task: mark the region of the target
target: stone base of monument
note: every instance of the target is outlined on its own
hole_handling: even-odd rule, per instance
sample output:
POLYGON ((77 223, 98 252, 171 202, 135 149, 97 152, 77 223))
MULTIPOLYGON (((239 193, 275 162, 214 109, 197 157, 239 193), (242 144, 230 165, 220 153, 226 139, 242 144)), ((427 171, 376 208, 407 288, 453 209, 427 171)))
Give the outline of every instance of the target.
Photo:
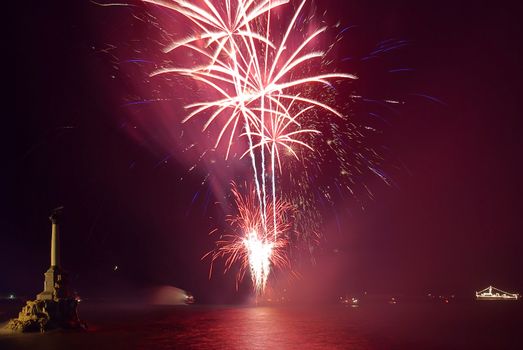
POLYGON ((56 300, 36 300, 28 301, 19 314, 17 318, 10 320, 6 327, 9 330, 17 332, 44 332, 50 330, 59 328, 64 329, 85 329, 86 325, 78 319, 77 310, 78 301, 71 298, 64 298, 56 300))

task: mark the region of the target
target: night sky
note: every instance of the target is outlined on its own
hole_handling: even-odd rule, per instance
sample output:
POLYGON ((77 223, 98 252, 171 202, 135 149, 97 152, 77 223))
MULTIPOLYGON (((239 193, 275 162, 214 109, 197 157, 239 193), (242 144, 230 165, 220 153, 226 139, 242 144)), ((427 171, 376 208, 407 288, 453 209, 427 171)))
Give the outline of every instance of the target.
MULTIPOLYGON (((345 34, 337 58, 354 57, 343 65, 361 77, 354 89, 371 98, 392 98, 405 101, 378 126, 382 133, 378 142, 389 150, 389 159, 385 166, 395 183, 389 187, 375 177, 364 179, 373 192, 373 199, 363 197, 364 211, 350 196, 337 204, 336 210, 324 215, 324 240, 315 256, 316 264, 300 261, 301 278, 295 282, 296 289, 308 290, 308 295, 357 292, 426 294, 430 291, 468 295, 491 284, 505 290, 523 292, 521 203, 522 136, 523 29, 520 21, 521 5, 444 1, 322 1, 317 6, 329 22, 356 26, 345 34), (409 43, 370 62, 360 60, 379 43, 391 38, 409 43), (400 68, 409 68, 403 72, 388 72, 400 68)), ((145 138, 134 137, 122 126, 130 112, 125 104, 131 95, 140 98, 143 94, 122 71, 114 71, 112 57, 103 49, 114 45, 121 60, 134 58, 117 48, 130 47, 146 28, 130 29, 133 12, 143 8, 101 7, 87 1, 22 2, 9 16, 16 17, 10 36, 16 43, 8 49, 14 56, 11 63, 3 68, 13 78, 4 85, 13 90, 4 101, 3 128, 6 141, 3 165, 2 224, 0 294, 33 295, 40 291, 48 261, 50 233, 49 212, 59 205, 65 206, 62 234, 63 262, 80 294, 103 295, 124 287, 143 287, 168 284, 187 289, 202 301, 234 301, 250 293, 248 278, 236 293, 233 274, 216 274, 208 281, 209 261, 199 259, 213 247, 214 237, 207 234, 221 223, 219 208, 207 207, 203 201, 190 204, 204 175, 196 171, 186 176, 188 165, 167 154, 145 138)), ((362 105, 356 110, 361 120, 376 107, 362 105)), ((150 114, 152 126, 159 130, 158 115, 150 114)), ((133 70, 134 79, 141 73, 133 70)))

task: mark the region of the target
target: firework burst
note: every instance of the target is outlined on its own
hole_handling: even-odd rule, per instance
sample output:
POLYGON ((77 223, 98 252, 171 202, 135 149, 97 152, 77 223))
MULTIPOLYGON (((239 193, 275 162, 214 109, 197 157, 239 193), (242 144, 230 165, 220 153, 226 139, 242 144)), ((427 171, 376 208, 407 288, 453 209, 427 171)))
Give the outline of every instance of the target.
POLYGON ((286 254, 286 249, 288 242, 285 237, 287 232, 290 228, 293 212, 292 206, 286 202, 278 200, 274 209, 268 210, 269 215, 277 214, 274 220, 270 217, 267 223, 263 222, 264 218, 261 212, 255 192, 252 188, 248 188, 245 195, 240 192, 237 186, 233 182, 232 189, 237 214, 227 218, 233 233, 222 236, 216 243, 216 249, 202 257, 211 256, 211 264, 210 275, 212 271, 212 264, 219 258, 225 258, 225 271, 229 271, 234 265, 239 264, 237 276, 237 286, 249 270, 255 291, 261 293, 265 288, 271 267, 284 268, 290 264, 286 254), (275 227, 270 226, 275 222, 275 227))
MULTIPOLYGON (((257 292, 263 292, 272 266, 283 266, 287 261, 283 252, 288 240, 284 234, 290 227, 287 221, 291 203, 298 201, 294 208, 304 207, 304 201, 296 197, 293 189, 286 191, 278 187, 278 177, 289 171, 284 169, 287 158, 281 155, 289 155, 299 162, 304 162, 318 155, 316 138, 321 139, 323 131, 314 120, 331 117, 346 121, 346 117, 321 95, 311 93, 317 86, 331 89, 337 80, 357 79, 351 74, 324 71, 323 61, 327 51, 317 47, 318 38, 326 31, 326 27, 303 31, 303 21, 305 0, 301 1, 293 11, 290 21, 281 23, 281 17, 273 14, 286 4, 287 0, 243 0, 216 2, 206 0, 195 2, 176 0, 143 0, 149 3, 174 11, 186 18, 192 25, 193 34, 174 41, 163 49, 166 54, 179 50, 186 50, 196 57, 199 64, 187 67, 165 66, 151 73, 151 77, 172 74, 184 76, 207 87, 211 93, 208 99, 191 103, 185 107, 188 112, 182 124, 198 116, 205 116, 202 132, 220 122, 213 147, 218 148, 225 142, 225 160, 229 157, 232 145, 243 138, 249 142, 241 158, 249 156, 253 174, 254 190, 243 197, 233 185, 233 192, 239 215, 229 221, 237 233, 217 242, 217 248, 212 254, 212 261, 219 257, 226 258, 226 271, 236 262, 241 266, 238 281, 249 271, 257 292)), ((299 187, 304 188, 304 183, 297 183, 299 187)))

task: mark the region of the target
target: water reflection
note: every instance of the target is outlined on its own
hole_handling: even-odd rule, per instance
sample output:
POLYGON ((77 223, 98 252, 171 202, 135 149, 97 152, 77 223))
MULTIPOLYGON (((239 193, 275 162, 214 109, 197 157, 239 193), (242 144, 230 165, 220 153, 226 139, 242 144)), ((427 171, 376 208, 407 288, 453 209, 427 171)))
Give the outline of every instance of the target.
POLYGON ((339 309, 333 310, 289 308, 261 307, 245 307, 243 308, 224 308, 188 313, 182 317, 178 314, 171 315, 157 325, 165 331, 149 339, 150 346, 168 348, 175 345, 181 348, 218 349, 364 349, 368 349, 369 345, 350 319, 347 310, 339 309))
POLYGON ((20 334, 0 335, 0 349, 43 349, 48 350, 71 349, 79 350, 186 349, 354 349, 380 350, 385 349, 425 349, 521 349, 523 334, 520 329, 523 322, 523 303, 497 303, 457 302, 446 304, 440 303, 400 302, 393 305, 385 302, 364 304, 357 308, 348 307, 342 304, 330 305, 246 307, 184 306, 170 306, 154 307, 134 304, 118 305, 85 303, 82 307, 82 317, 89 321, 90 328, 88 332, 52 332, 44 334, 20 334))

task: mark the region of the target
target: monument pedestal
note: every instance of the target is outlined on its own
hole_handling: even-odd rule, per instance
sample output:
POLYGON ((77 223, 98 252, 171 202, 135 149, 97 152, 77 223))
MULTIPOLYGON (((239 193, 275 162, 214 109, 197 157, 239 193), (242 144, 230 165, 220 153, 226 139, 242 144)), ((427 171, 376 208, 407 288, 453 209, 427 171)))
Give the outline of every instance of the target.
POLYGON ((60 268, 55 266, 51 266, 44 275, 45 276, 44 285, 44 289, 41 293, 37 295, 37 300, 51 300, 63 298, 67 298, 69 296, 67 292, 67 274, 60 268))

